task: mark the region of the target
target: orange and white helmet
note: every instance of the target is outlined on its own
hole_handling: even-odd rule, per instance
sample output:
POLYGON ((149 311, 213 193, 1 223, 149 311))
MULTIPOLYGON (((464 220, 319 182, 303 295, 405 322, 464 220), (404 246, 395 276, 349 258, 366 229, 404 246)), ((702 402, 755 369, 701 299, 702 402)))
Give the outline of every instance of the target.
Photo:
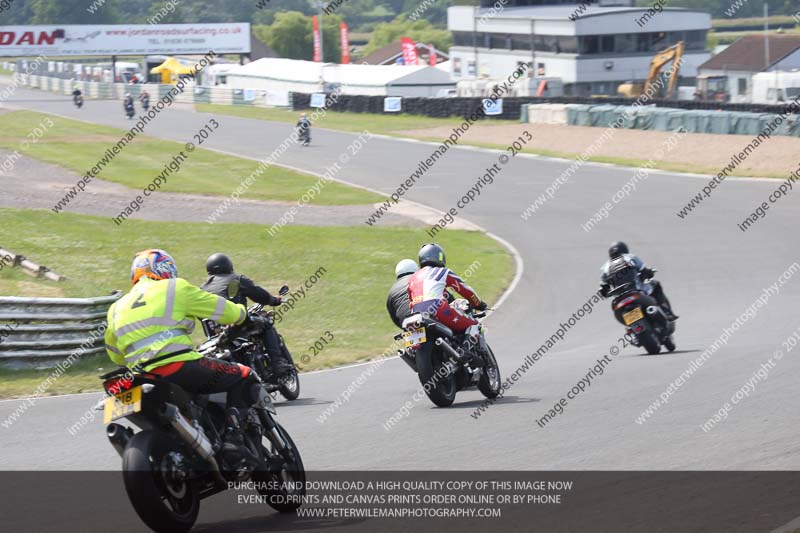
POLYGON ((148 249, 135 254, 131 268, 131 278, 134 285, 143 277, 147 277, 154 280, 170 279, 179 277, 176 264, 173 258, 166 251, 159 249, 148 249))

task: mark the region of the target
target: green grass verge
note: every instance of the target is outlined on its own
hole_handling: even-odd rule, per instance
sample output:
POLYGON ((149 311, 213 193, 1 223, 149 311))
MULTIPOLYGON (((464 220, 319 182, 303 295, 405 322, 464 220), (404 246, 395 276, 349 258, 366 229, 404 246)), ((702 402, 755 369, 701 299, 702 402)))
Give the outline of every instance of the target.
POLYGON ((0 67, 0 75, 3 75, 10 76, 14 74, 14 72, 8 69, 6 69, 2 67, 0 67))
MULTIPOLYGON (((44 210, 0 209, 0 227, 4 228, 3 247, 22 254, 70 278, 62 283, 33 279, 17 269, 5 268, 0 273, 0 295, 97 297, 116 289, 128 291, 130 262, 135 251, 152 247, 164 248, 176 258, 181 276, 198 285, 205 279, 204 262, 209 253, 224 251, 231 256, 238 270, 274 292, 285 282, 295 289, 323 266, 326 272, 277 326, 299 364, 303 355, 311 358, 303 365, 306 370, 332 367, 373 357, 388 348, 396 331, 385 310, 386 293, 394 281, 393 270, 398 259, 415 256, 420 244, 429 241, 424 229, 287 226, 273 238, 268 236, 263 226, 239 224, 171 223, 130 220, 109 233, 107 219, 68 213, 57 214, 44 210), (316 358, 308 348, 328 330, 336 337, 316 358)), ((481 233, 447 230, 436 236, 448 253, 451 269, 460 274, 477 259, 480 263, 468 281, 489 302, 496 300, 513 277, 514 261, 500 244, 481 233)), ((47 392, 53 394, 97 389, 98 367, 111 368, 111 361, 101 358, 70 369, 47 392)), ((28 395, 49 371, 5 371, 0 372, 0 397, 28 395)))
MULTIPOLYGON (((712 19, 712 28, 717 28, 734 27, 746 25, 759 25, 763 26, 764 22, 764 17, 751 17, 749 18, 718 18, 712 19)), ((792 16, 784 15, 778 15, 776 16, 771 16, 768 18, 770 25, 797 22, 792 16)))
MULTIPOLYGON (((737 31, 715 31, 711 30, 708 35, 709 42, 713 43, 715 45, 722 45, 731 44, 743 37, 752 35, 763 36, 763 30, 737 31)), ((795 28, 785 29, 770 29, 768 33, 773 36, 788 35, 796 36, 800 32, 800 28, 796 27, 795 28)))
MULTIPOLYGON (((346 112, 328 111, 324 116, 320 116, 313 124, 317 127, 344 131, 359 132, 366 130, 375 133, 390 135, 395 132, 444 126, 456 126, 462 123, 462 119, 455 117, 440 118, 406 114, 350 113, 346 112)), ((234 106, 211 104, 196 104, 196 111, 220 115, 225 115, 295 124, 300 112, 282 109, 247 106, 234 106)), ((518 121, 489 119, 493 124, 514 124, 518 121)))
MULTIPOLYGON (((15 111, 2 116, 3 126, 0 130, 0 146, 72 170, 81 176, 95 165, 105 152, 118 142, 124 130, 28 111, 15 111), (44 134, 34 143, 28 134, 38 127, 44 134), (29 141, 26 149, 22 145, 23 141, 29 141)), ((178 173, 171 176, 162 190, 171 192, 192 193, 227 196, 233 193, 244 179, 258 167, 258 162, 198 148, 190 154, 178 173)), ((152 181, 175 156, 186 149, 184 144, 138 135, 134 140, 125 146, 112 162, 99 173, 98 178, 140 190, 152 181)), ((273 165, 262 173, 241 197, 248 199, 296 202, 319 178, 273 165)), ((321 205, 349 205, 375 203, 386 199, 381 195, 335 182, 325 185, 324 193, 315 196, 309 203, 321 205)), ((157 122, 149 127, 157 127, 157 122)))

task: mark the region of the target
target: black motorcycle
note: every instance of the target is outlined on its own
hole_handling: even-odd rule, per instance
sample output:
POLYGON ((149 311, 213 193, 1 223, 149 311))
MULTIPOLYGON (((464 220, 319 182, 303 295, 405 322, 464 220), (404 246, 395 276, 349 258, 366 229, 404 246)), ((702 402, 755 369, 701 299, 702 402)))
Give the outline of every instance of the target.
MULTIPOLYGON (((674 351, 676 347, 672 336, 675 331, 675 321, 670 321, 655 299, 642 289, 638 280, 639 274, 634 267, 628 264, 623 257, 610 262, 608 279, 610 288, 606 296, 612 298, 612 308, 616 319, 626 327, 626 337, 635 347, 644 347, 648 354, 654 355, 659 353, 662 345, 670 352, 674 351)), ((652 270, 653 274, 657 271, 652 270)))
POLYGON ((82 95, 78 94, 77 94, 73 96, 73 101, 75 106, 80 109, 82 106, 84 102, 82 95))
POLYGON ((198 516, 200 500, 226 490, 231 481, 251 480, 270 506, 280 512, 293 512, 301 505, 305 491, 305 471, 299 451, 287 432, 274 418, 276 411, 265 389, 258 407, 251 408, 241 422, 247 458, 235 466, 226 465, 220 453, 226 428, 226 394, 194 395, 154 374, 133 372, 122 368, 102 376, 104 389, 108 394, 103 407, 108 440, 122 458, 123 481, 128 496, 136 512, 146 525, 158 532, 185 532, 192 527, 198 516), (140 431, 113 422, 122 419, 138 427, 140 431))
POLYGON ((310 142, 310 127, 298 126, 298 139, 302 144, 304 146, 309 146, 310 142))
MULTIPOLYGON (((238 328, 225 328, 207 319, 202 321, 204 331, 208 339, 198 350, 201 354, 243 364, 252 368, 260 377, 269 393, 279 391, 286 400, 292 401, 298 398, 300 391, 299 374, 282 335, 278 334, 279 343, 284 360, 291 365, 282 373, 277 373, 271 363, 271 354, 267 352, 262 331, 243 332, 238 328)), ((262 322, 262 327, 274 327, 274 311, 264 309, 263 305, 257 304, 248 308, 248 316, 262 322)), ((289 287, 285 285, 278 292, 282 296, 289 292, 289 287)))
MULTIPOLYGON (((417 374, 420 382, 429 399, 438 407, 446 407, 452 404, 458 391, 475 385, 486 398, 496 398, 500 392, 501 382, 499 367, 491 348, 486 344, 484 352, 480 350, 480 344, 485 341, 478 336, 472 337, 466 334, 457 334, 448 327, 424 313, 417 313, 405 319, 402 324, 404 332, 395 336, 395 340, 403 341, 405 349, 399 352, 401 357, 417 374)), ((486 313, 472 309, 466 300, 460 299, 453 302, 453 307, 476 320, 486 317, 486 313)))
POLYGON ((147 112, 150 106, 150 104, 149 97, 145 97, 141 99, 142 106, 144 111, 147 112))
POLYGON ((125 108, 126 114, 128 119, 132 119, 135 113, 135 110, 133 102, 129 102, 125 104, 125 108))

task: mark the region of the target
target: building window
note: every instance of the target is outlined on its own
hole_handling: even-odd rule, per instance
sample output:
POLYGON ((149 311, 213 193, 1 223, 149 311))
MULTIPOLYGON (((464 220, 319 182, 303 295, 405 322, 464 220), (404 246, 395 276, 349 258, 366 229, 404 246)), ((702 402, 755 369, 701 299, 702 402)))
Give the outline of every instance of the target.
POLYGON ((599 53, 600 49, 600 40, 599 36, 585 36, 581 38, 581 54, 595 54, 599 53))
POLYGON ((632 53, 636 51, 636 41, 635 34, 620 34, 616 35, 615 42, 615 53, 627 54, 632 53))
POLYGON ((642 33, 640 34, 636 34, 636 40, 637 46, 636 50, 639 52, 649 52, 653 50, 652 41, 653 41, 651 33, 642 33))
POLYGON ((598 54, 649 54, 661 51, 683 40, 686 50, 706 50, 706 30, 693 30, 691 31, 661 32, 651 32, 604 35, 566 36, 473 32, 453 32, 453 46, 471 47, 475 46, 483 48, 506 50, 531 50, 531 42, 534 50, 543 52, 593 55, 598 54))
POLYGON ((668 43, 667 34, 664 32, 655 33, 651 34, 652 36, 652 51, 662 50, 668 47, 667 41, 668 43))
POLYGON ((511 50, 531 50, 531 36, 527 35, 515 34, 511 34, 511 50))
POLYGON ((686 34, 685 44, 687 49, 692 50, 704 50, 706 46, 706 30, 693 30, 685 32, 686 34))
POLYGON ((614 53, 615 40, 614 35, 604 35, 600 37, 600 53, 614 53))
POLYGON ((492 33, 493 34, 485 34, 488 36, 489 44, 488 48, 493 49, 510 49, 510 38, 508 35, 492 33))
POLYGON ((558 39, 559 52, 564 53, 578 54, 578 38, 571 36, 559 36, 558 39))
POLYGON ((748 91, 748 87, 747 78, 738 78, 738 93, 739 95, 743 95, 747 94, 748 91))
POLYGON ((453 46, 472 46, 472 32, 452 32, 453 36, 453 46))

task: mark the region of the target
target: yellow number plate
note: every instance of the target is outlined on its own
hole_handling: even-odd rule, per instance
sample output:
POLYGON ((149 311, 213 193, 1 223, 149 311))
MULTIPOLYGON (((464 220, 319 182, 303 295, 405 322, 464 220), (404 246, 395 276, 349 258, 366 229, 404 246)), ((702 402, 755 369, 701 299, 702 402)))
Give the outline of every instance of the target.
POLYGON ((142 390, 140 385, 127 391, 119 393, 106 399, 104 406, 104 425, 110 422, 137 412, 141 411, 141 404, 142 390))
POLYGON ((404 346, 409 347, 426 342, 426 333, 425 328, 417 328, 410 331, 405 331, 403 334, 404 346))
POLYGON ((623 316, 623 320, 626 326, 635 323, 635 322, 644 318, 641 308, 638 307, 633 310, 624 314, 623 316))

